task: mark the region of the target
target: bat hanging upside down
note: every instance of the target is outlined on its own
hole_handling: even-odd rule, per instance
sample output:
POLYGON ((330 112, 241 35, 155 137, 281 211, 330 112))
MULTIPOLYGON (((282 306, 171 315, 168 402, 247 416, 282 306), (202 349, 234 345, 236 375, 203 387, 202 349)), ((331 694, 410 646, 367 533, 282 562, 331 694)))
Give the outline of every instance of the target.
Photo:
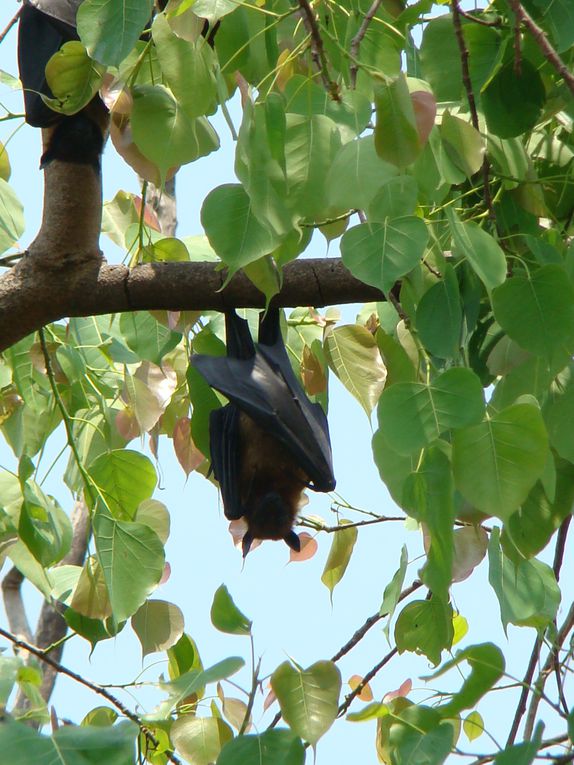
POLYGON ((327 419, 320 405, 309 400, 291 367, 281 334, 278 309, 269 309, 260 319, 258 344, 254 343, 246 322, 233 311, 226 311, 227 357, 194 355, 190 361, 211 386, 225 395, 231 403, 211 413, 209 426, 212 469, 220 485, 225 515, 230 521, 244 517, 248 530, 242 539, 243 555, 246 556, 254 539, 282 539, 294 550, 300 550, 300 539, 293 529, 303 490, 308 487, 326 493, 335 487, 327 419))

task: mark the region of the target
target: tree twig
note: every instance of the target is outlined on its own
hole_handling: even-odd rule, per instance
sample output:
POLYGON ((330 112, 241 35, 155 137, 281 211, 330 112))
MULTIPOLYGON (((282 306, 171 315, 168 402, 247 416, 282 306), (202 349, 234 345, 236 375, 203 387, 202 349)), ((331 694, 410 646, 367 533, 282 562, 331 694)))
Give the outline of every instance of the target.
POLYGON ((17 22, 21 13, 22 9, 21 7, 11 19, 8 23, 4 29, 0 34, 0 44, 1 44, 12 28, 17 22))
POLYGON ((11 631, 15 634, 23 637, 27 640, 32 640, 32 634, 27 617, 22 597, 21 588, 24 578, 23 574, 14 565, 4 577, 2 581, 2 591, 6 614, 11 631))
MULTIPOLYGON (((112 694, 101 686, 85 678, 52 659, 45 651, 33 645, 27 641, 22 640, 0 627, 0 635, 12 643, 15 648, 19 648, 32 654, 45 663, 52 667, 55 671, 68 677, 91 690, 108 701, 126 717, 138 726, 147 740, 155 749, 159 748, 159 743, 155 736, 146 726, 141 719, 112 694)), ((172 751, 163 752, 174 765, 182 765, 181 761, 172 751)))
POLYGON ((330 78, 327 59, 325 53, 322 39, 314 12, 308 0, 298 0, 299 5, 302 13, 303 22, 311 38, 311 54, 314 62, 320 74, 324 86, 327 92, 333 100, 340 101, 338 85, 330 78))
POLYGON ((407 516, 382 516, 377 518, 354 522, 347 523, 337 526, 327 526, 308 520, 304 517, 300 518, 297 525, 307 528, 310 528, 314 530, 329 533, 335 533, 342 530, 355 527, 356 528, 391 521, 405 521, 407 516))
POLYGON ((382 0, 373 0, 372 4, 365 15, 357 33, 353 38, 350 45, 351 64, 349 69, 350 75, 350 85, 351 89, 355 89, 359 66, 358 59, 359 51, 361 43, 365 36, 371 22, 378 10, 381 4, 382 0))
POLYGON ((518 0, 508 0, 510 6, 516 15, 524 24, 533 37, 546 59, 563 78, 566 85, 574 96, 574 75, 569 70, 549 41, 545 33, 536 23, 524 8, 518 0))
MULTIPOLYGON (((461 61, 462 79, 468 102, 472 125, 478 132, 480 131, 478 113, 474 93, 470 76, 469 61, 469 55, 462 28, 460 9, 458 0, 451 0, 451 4, 454 30, 460 54, 461 61)), ((490 218, 493 223, 497 223, 490 189, 490 170, 488 161, 485 154, 483 159, 482 168, 484 201, 490 218)))
POLYGON ((390 652, 386 654, 380 662, 376 665, 364 676, 362 680, 345 698, 344 702, 339 706, 338 713, 339 718, 345 713, 354 699, 361 693, 364 688, 375 676, 398 652, 398 648, 394 647, 390 652))
POLYGON ((522 689, 509 734, 506 743, 506 748, 510 747, 514 742, 523 716, 526 711, 528 696, 531 690, 531 683, 540 655, 540 651, 543 644, 542 638, 537 636, 534 643, 527 669, 522 681, 522 689))

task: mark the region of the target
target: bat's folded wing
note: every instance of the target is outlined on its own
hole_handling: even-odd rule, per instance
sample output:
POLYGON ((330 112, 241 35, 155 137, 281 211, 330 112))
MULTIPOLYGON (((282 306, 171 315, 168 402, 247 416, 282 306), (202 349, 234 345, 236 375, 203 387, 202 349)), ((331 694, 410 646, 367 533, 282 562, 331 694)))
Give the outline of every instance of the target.
POLYGON ((276 437, 288 450, 307 475, 314 489, 318 491, 331 491, 335 485, 327 421, 320 405, 311 403, 298 383, 290 367, 286 374, 274 355, 272 346, 259 346, 253 357, 248 359, 194 355, 191 362, 205 378, 210 385, 222 393, 240 409, 250 416, 260 426, 276 437))
POLYGON ((239 411, 234 405, 229 405, 212 411, 210 415, 210 450, 214 475, 219 483, 224 507, 225 516, 230 520, 239 519, 244 514, 239 491, 240 484, 239 475, 240 466, 239 461, 240 448, 239 439, 239 411))

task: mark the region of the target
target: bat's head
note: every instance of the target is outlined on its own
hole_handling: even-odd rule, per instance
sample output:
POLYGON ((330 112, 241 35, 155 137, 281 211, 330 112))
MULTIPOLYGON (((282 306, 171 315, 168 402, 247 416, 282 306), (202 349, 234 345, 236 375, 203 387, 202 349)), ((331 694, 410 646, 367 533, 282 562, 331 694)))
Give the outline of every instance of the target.
POLYGON ((298 509, 292 506, 277 492, 268 492, 246 517, 249 528, 243 538, 242 544, 243 556, 246 556, 254 539, 261 539, 284 540, 288 546, 297 551, 301 550, 299 536, 294 532, 292 527, 298 509))

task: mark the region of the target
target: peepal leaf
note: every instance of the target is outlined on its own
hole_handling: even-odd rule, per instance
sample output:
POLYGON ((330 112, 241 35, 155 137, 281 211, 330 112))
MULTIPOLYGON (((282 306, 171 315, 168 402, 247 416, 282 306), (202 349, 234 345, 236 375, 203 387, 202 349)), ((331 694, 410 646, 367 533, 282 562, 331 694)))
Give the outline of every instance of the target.
POLYGON ((397 383, 383 391, 378 406, 378 418, 380 429, 386 442, 399 454, 410 455, 436 440, 445 430, 460 428, 481 420, 484 413, 484 402, 482 385, 479 379, 469 368, 452 368, 440 375, 429 386, 422 383, 397 383))
POLYGON ((252 622, 237 608, 226 586, 222 584, 215 593, 211 610, 211 620, 216 629, 229 634, 250 635, 252 622))
POLYGON ((105 499, 106 504, 113 516, 119 520, 132 520, 141 502, 150 498, 157 484, 157 474, 150 460, 141 453, 130 450, 115 450, 100 455, 89 468, 89 475, 105 499))
POLYGON ((438 708, 444 718, 455 718, 461 711, 474 707, 478 702, 498 681, 503 675, 505 668, 505 662, 504 657, 499 648, 490 642, 471 646, 457 653, 454 659, 449 661, 427 679, 434 679, 443 675, 449 670, 466 660, 471 668, 470 674, 466 677, 460 690, 454 694, 450 702, 438 708))
POLYGON ((471 266, 489 291, 503 283, 506 277, 506 260, 503 250, 493 237, 473 222, 461 222, 449 206, 446 211, 450 226, 455 250, 469 261, 471 266))
POLYGON ((535 354, 550 357, 556 352, 563 350, 569 354, 574 344, 574 289, 564 268, 559 265, 549 264, 535 271, 531 278, 521 275, 515 275, 492 292, 492 301, 495 318, 505 332, 522 347, 535 354))
POLYGON ((183 634, 184 630, 184 616, 177 605, 162 600, 147 600, 132 617, 131 624, 142 646, 142 658, 151 653, 159 651, 164 651, 176 644, 183 634))
POLYGON ((335 586, 340 582, 343 577, 351 557, 358 533, 355 525, 345 529, 345 521, 340 522, 341 529, 333 533, 333 540, 321 579, 332 595, 335 586))
POLYGON ((341 252, 343 263, 358 279, 385 292, 389 291, 398 279, 413 269, 419 262, 423 255, 428 239, 428 234, 424 221, 414 216, 405 216, 397 218, 387 218, 384 222, 364 223, 353 227, 346 231, 341 240, 341 252))
POLYGON ((118 66, 133 48, 150 18, 153 4, 152 0, 142 0, 136 3, 118 2, 111 0, 85 0, 80 5, 77 14, 77 27, 79 36, 91 57, 102 64, 113 66, 118 66))
POLYGON ((99 563, 102 569, 108 590, 113 615, 117 621, 122 621, 134 614, 159 583, 163 573, 165 561, 163 545, 154 531, 149 527, 140 523, 117 521, 101 509, 97 509, 94 516, 93 529, 99 563))
POLYGON ((369 417, 379 398, 386 380, 386 370, 375 339, 372 334, 366 328, 359 325, 348 325, 330 329, 326 330, 323 349, 329 366, 345 386, 359 402, 369 417))
POLYGON ((271 686, 278 700, 283 718, 294 732, 313 746, 331 726, 337 716, 339 695, 341 688, 341 678, 339 670, 333 662, 320 660, 305 670, 294 666, 289 662, 284 662, 276 669, 271 677, 271 686))
POLYGON ((399 613, 394 632, 395 640, 399 653, 409 651, 426 655, 435 666, 440 662, 442 649, 450 649, 454 635, 452 620, 452 606, 436 597, 431 600, 417 600, 410 603, 399 613))
POLYGON ((525 499, 537 479, 542 475, 547 460, 548 439, 541 413, 535 405, 522 403, 507 408, 481 423, 455 432, 453 436, 452 462, 456 486, 469 503, 481 511, 506 521, 525 499))
POLYGON ((233 732, 229 725, 220 718, 216 717, 198 717, 190 715, 182 715, 175 720, 170 729, 170 737, 178 751, 182 754, 190 765, 209 765, 215 762, 223 746, 233 738, 233 732))
POLYGON ((169 696, 168 700, 160 705, 158 712, 159 716, 166 716, 185 699, 202 690, 207 684, 217 682, 227 678, 239 671, 246 664, 241 657, 229 657, 204 670, 193 669, 181 675, 171 682, 161 683, 162 689, 168 692, 169 696))
POLYGON ((217 765, 244 765, 248 763, 257 763, 257 765, 303 765, 305 761, 305 750, 300 738, 294 734, 291 730, 280 728, 269 730, 259 735, 243 735, 237 737, 224 746, 217 760, 217 765))

